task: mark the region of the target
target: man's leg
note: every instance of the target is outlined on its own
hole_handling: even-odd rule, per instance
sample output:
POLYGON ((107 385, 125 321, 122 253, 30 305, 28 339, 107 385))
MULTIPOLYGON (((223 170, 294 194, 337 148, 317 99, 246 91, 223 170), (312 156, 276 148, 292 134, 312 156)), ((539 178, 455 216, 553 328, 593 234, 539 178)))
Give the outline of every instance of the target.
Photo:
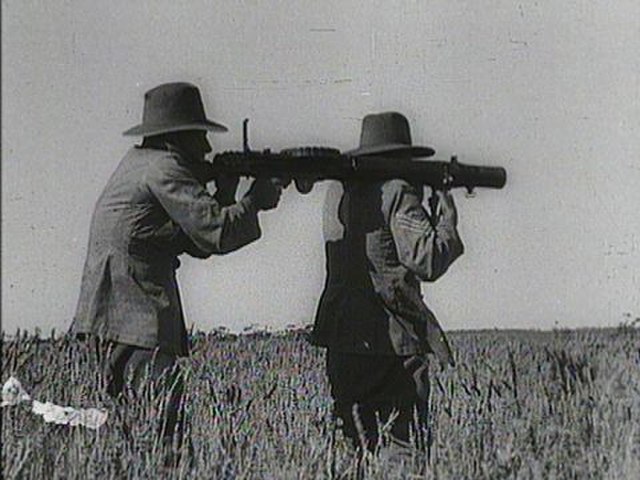
POLYGON ((130 379, 130 385, 137 394, 146 394, 154 402, 158 402, 159 408, 162 412, 161 423, 158 433, 163 437, 165 444, 170 445, 175 438, 178 449, 182 443, 183 429, 183 422, 182 403, 184 388, 183 378, 177 362, 176 356, 155 350, 136 349, 128 359, 124 377, 130 379))
POLYGON ((345 437, 349 439, 354 447, 358 449, 362 448, 367 450, 372 451, 376 448, 379 439, 378 430, 378 418, 376 410, 369 405, 352 402, 343 402, 336 399, 334 402, 334 415, 340 422, 340 427, 345 437))
POLYGON ((182 442, 184 423, 182 408, 182 400, 184 388, 182 376, 177 363, 177 357, 172 354, 125 344, 110 342, 107 347, 106 364, 107 392, 114 398, 129 399, 135 397, 144 398, 152 402, 157 402, 162 414, 160 420, 159 433, 167 446, 172 445, 174 438, 179 449, 182 442))
POLYGON ((387 365, 389 357, 341 352, 336 352, 329 349, 327 353, 327 373, 334 402, 334 416, 339 419, 344 436, 350 440, 355 448, 361 448, 371 451, 375 450, 379 442, 379 423, 384 424, 391 409, 390 402, 376 398, 379 392, 386 389, 387 365))
POLYGON ((410 423, 412 426, 414 441, 417 447, 423 450, 428 447, 430 441, 428 404, 430 393, 429 366, 428 358, 424 355, 415 355, 404 358, 403 365, 407 373, 411 376, 413 383, 415 395, 410 407, 410 423))
POLYGON ((128 360, 136 347, 125 344, 113 342, 99 342, 98 347, 102 360, 104 376, 106 380, 106 388, 107 392, 112 398, 116 399, 123 394, 125 382, 125 371, 128 360))
POLYGON ((393 421, 389 432, 391 441, 398 445, 424 447, 427 427, 427 410, 429 391, 428 364, 426 357, 422 355, 416 355, 405 357, 380 357, 371 363, 384 374, 373 386, 368 396, 364 397, 360 408, 364 411, 370 411, 372 416, 379 419, 380 425, 386 425, 393 417, 393 421))

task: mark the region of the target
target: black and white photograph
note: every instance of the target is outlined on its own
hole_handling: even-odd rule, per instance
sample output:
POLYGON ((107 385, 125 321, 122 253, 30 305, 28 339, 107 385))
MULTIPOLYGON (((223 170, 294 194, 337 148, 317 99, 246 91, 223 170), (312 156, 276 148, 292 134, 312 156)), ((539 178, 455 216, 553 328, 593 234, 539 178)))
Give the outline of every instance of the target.
POLYGON ((224 1, 112 0, 1 0, 1 474, 5 479, 533 479, 640 479, 640 214, 640 4, 636 1, 387 0, 250 0, 224 1))

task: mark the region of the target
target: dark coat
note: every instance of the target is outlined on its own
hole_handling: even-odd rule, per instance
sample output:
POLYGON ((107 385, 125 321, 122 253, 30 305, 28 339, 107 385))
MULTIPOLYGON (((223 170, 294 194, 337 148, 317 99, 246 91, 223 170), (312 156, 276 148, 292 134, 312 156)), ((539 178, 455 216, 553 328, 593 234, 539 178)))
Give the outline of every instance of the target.
POLYGON ((179 264, 177 257, 183 253, 202 258, 235 250, 259 238, 260 234, 256 210, 248 196, 232 206, 221 207, 197 179, 191 162, 178 152, 135 147, 127 153, 108 182, 96 204, 91 223, 88 251, 83 273, 80 295, 72 327, 73 332, 94 334, 108 340, 148 348, 156 348, 179 355, 186 354, 186 332, 175 272, 179 264))
POLYGON ((371 354, 411 355, 435 352, 442 361, 452 363, 452 355, 445 337, 434 315, 423 302, 420 287, 420 281, 433 281, 440 277, 463 252, 463 246, 455 226, 440 218, 432 220, 422 204, 423 198, 422 190, 403 180, 391 180, 380 183, 333 183, 328 189, 324 213, 324 227, 327 277, 324 290, 320 299, 312 337, 315 344, 344 352, 371 354))

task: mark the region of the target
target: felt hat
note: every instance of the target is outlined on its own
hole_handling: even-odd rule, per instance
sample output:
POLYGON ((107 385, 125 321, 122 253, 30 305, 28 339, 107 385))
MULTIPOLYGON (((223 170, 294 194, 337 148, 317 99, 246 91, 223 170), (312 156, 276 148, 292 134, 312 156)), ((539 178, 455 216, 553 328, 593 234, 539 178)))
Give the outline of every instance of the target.
POLYGON ((365 116, 362 121, 362 127, 359 147, 345 153, 352 156, 391 155, 398 155, 410 157, 428 157, 434 154, 436 150, 426 146, 413 146, 412 143, 409 122, 403 114, 396 112, 382 112, 384 113, 370 114, 365 116))
POLYGON ((161 84, 145 93, 142 123, 124 131, 123 135, 151 136, 171 132, 189 130, 206 130, 224 132, 228 130, 226 126, 207 119, 205 115, 203 104, 199 89, 194 85, 183 82, 161 84))

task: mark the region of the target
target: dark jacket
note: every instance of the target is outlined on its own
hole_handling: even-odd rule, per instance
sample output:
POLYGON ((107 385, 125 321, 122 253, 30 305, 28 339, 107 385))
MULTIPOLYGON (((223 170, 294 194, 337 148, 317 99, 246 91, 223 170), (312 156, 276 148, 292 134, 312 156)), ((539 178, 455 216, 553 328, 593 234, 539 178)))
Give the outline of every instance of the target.
POLYGON ((191 162, 178 152, 135 147, 128 152, 111 177, 96 204, 92 219, 87 256, 83 272, 80 295, 71 332, 95 334, 105 339, 147 348, 159 348, 167 352, 183 355, 187 352, 185 327, 175 272, 179 264, 177 257, 183 253, 202 258, 235 250, 259 238, 260 234, 256 210, 248 196, 232 206, 221 207, 197 179, 191 162))
POLYGON ((442 361, 452 362, 452 356, 445 337, 435 317, 422 301, 420 282, 437 280, 463 252, 463 246, 455 226, 442 218, 432 219, 422 205, 423 197, 422 188, 414 186, 403 180, 392 180, 379 183, 333 183, 328 189, 324 213, 324 228, 327 276, 324 290, 320 299, 312 337, 315 344, 346 352, 376 354, 410 355, 435 352, 442 361))

